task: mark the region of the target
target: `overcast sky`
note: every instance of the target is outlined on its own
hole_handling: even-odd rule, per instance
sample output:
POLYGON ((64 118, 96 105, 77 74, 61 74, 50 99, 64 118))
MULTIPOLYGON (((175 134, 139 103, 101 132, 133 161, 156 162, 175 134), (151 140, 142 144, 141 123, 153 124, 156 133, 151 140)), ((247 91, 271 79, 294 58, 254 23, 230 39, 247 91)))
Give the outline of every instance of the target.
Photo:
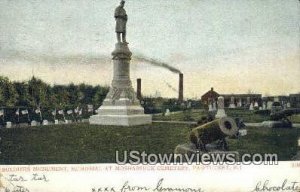
MULTIPOLYGON (((134 55, 144 55, 170 64, 184 73, 184 88, 186 97, 199 97, 213 86, 218 93, 246 93, 250 90, 254 92, 269 95, 296 93, 300 92, 300 22, 300 5, 298 0, 185 0, 127 0, 125 7, 129 18, 127 28, 129 46, 134 55)), ((0 0, 0 75, 4 75, 14 80, 28 80, 33 74, 52 84, 65 84, 70 82, 109 85, 112 77, 111 53, 114 47, 116 40, 114 31, 115 23, 113 16, 115 7, 119 4, 117 0, 0 0)), ((154 94, 157 89, 163 96, 176 97, 177 93, 168 87, 167 83, 178 89, 178 75, 162 68, 155 67, 133 59, 131 67, 131 78, 135 87, 135 78, 142 77, 142 92, 146 95, 154 94)))

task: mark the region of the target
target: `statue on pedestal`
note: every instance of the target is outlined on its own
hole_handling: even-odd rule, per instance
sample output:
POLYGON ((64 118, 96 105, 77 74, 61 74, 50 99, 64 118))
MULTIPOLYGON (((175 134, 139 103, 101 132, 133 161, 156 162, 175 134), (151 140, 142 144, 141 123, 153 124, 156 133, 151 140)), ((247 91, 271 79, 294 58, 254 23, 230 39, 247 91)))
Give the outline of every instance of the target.
POLYGON ((136 125, 151 124, 152 120, 152 116, 144 113, 144 109, 137 98, 131 82, 130 75, 130 62, 132 53, 129 49, 128 44, 126 41, 126 28, 127 16, 126 12, 124 8, 125 1, 122 0, 119 6, 115 10, 114 16, 116 20, 116 27, 115 31, 117 34, 117 43, 115 44, 115 48, 112 53, 113 67, 113 77, 112 81, 111 86, 107 95, 102 104, 98 110, 96 115, 91 116, 89 120, 90 124, 106 125, 129 126, 136 125))
POLYGON ((128 18, 128 17, 124 8, 125 2, 126 1, 122 0, 120 3, 120 5, 115 9, 115 13, 114 15, 116 22, 116 29, 115 29, 117 37, 118 42, 128 43, 126 41, 126 25, 128 18), (122 36, 122 41, 121 39, 122 36))

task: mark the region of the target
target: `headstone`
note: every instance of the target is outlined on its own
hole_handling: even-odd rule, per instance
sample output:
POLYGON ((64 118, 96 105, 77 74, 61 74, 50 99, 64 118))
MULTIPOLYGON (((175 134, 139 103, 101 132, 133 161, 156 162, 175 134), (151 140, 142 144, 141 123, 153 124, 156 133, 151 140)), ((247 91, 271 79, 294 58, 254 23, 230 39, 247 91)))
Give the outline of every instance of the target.
POLYGON ((243 129, 239 130, 239 135, 242 136, 246 136, 247 134, 247 130, 246 129, 243 129))
POLYGON ((259 110, 263 110, 263 107, 259 107, 259 110))
POLYGON ((59 124, 59 122, 56 118, 55 123, 55 124, 59 124))
POLYGON ((287 108, 291 108, 291 103, 289 102, 287 102, 287 108))
POLYGON ((227 116, 224 109, 224 97, 220 96, 219 98, 218 96, 218 108, 217 113, 215 117, 216 118, 226 117, 227 116))
POLYGON ((252 102, 249 107, 249 110, 252 110, 250 111, 254 110, 254 106, 252 102))
POLYGON ((42 125, 49 125, 49 124, 48 120, 43 120, 42 125))
POLYGON ((237 107, 242 107, 242 99, 240 98, 237 105, 239 106, 237 107))
POLYGON ((231 99, 230 103, 229 108, 236 108, 235 104, 235 100, 234 97, 231 97, 231 99))
POLYGON ((259 106, 258 102, 256 101, 255 100, 254 107, 258 108, 259 106))
POLYGON ((211 111, 209 112, 213 111, 213 105, 211 101, 208 106, 208 111, 211 111))
MULTIPOLYGON (((124 31, 127 27, 120 29, 120 24, 123 23, 123 24, 127 22, 127 17, 128 16, 124 17, 125 10, 123 7, 121 12, 123 16, 118 18, 115 18, 117 22, 116 24, 117 42, 115 45, 115 49, 112 53, 113 58, 113 78, 111 86, 108 93, 101 106, 98 110, 97 115, 92 115, 89 119, 90 124, 107 125, 130 126, 136 125, 151 124, 152 122, 152 116, 144 113, 144 109, 141 105, 132 86, 132 83, 130 77, 130 62, 132 54, 128 46, 125 36, 126 32, 124 31)), ((116 10, 115 15, 119 12, 116 10)))
POLYGON ((251 103, 249 102, 251 102, 250 97, 247 97, 247 105, 251 103))
POLYGON ((267 103, 265 102, 263 102, 263 110, 266 110, 267 108, 267 103))
POLYGON ((190 100, 187 105, 187 108, 191 108, 192 106, 192 104, 190 100))
POLYGON ((10 121, 6 122, 6 128, 11 128, 12 126, 12 122, 8 122, 10 121))
POLYGON ((166 109, 165 116, 169 116, 170 114, 170 110, 168 109, 166 109))
POLYGON ((215 101, 213 101, 212 107, 212 111, 217 111, 217 107, 215 106, 217 106, 217 102, 215 101))
POLYGON ((33 127, 38 125, 37 121, 33 120, 32 122, 31 120, 31 126, 33 127))
POLYGON ((267 104, 267 109, 270 110, 272 109, 273 103, 272 101, 268 101, 267 104))

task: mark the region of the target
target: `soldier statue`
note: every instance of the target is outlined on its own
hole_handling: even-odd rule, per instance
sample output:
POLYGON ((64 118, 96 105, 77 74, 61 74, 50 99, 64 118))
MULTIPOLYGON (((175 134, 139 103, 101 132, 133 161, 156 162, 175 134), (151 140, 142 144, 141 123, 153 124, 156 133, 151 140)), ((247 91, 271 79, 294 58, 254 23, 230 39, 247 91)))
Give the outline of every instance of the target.
POLYGON ((125 2, 126 1, 122 0, 120 3, 120 5, 115 9, 115 13, 114 16, 116 20, 116 29, 117 39, 120 44, 121 40, 121 36, 122 37, 122 41, 123 43, 127 43, 126 40, 126 25, 128 17, 124 8, 125 2))

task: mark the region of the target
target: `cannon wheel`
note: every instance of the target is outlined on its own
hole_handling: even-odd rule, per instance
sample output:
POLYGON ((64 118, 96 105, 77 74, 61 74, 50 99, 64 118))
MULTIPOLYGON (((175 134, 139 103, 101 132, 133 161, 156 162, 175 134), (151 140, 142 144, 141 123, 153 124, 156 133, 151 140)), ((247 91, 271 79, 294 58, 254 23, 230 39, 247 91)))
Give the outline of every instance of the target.
POLYGON ((202 151, 203 151, 207 152, 206 145, 202 142, 203 141, 199 138, 197 142, 197 144, 196 148, 202 151))

